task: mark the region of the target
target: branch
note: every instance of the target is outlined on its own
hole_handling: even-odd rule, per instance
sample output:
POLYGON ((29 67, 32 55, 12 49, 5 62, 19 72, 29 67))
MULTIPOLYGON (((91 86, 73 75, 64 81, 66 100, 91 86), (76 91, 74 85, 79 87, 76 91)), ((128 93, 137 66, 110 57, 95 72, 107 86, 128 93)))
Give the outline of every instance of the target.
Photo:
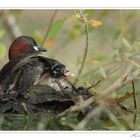
POLYGON ((104 106, 102 105, 101 105, 96 108, 92 109, 80 123, 73 129, 78 130, 79 130, 83 128, 84 128, 84 126, 88 123, 91 118, 99 113, 103 110, 104 106))
POLYGON ((87 107, 92 103, 96 101, 97 102, 101 102, 104 97, 105 97, 124 86, 133 80, 133 81, 137 79, 138 76, 140 76, 140 71, 139 69, 137 70, 132 73, 128 75, 124 75, 121 77, 115 82, 106 89, 102 91, 101 90, 99 96, 90 97, 90 98, 84 101, 80 104, 79 103, 71 107, 63 112, 59 114, 58 115, 58 116, 62 116, 68 113, 69 112, 77 111, 82 110, 87 107))
POLYGON ((124 75, 118 79, 118 80, 111 85, 105 90, 102 92, 101 96, 105 96, 115 91, 116 90, 117 90, 124 86, 133 80, 137 79, 137 78, 140 74, 140 70, 139 69, 137 70, 132 73, 128 75, 124 75))
POLYGON ((90 105, 94 100, 94 98, 92 97, 88 99, 87 100, 82 102, 79 104, 79 102, 73 106, 72 106, 64 111, 64 112, 58 114, 57 116, 59 117, 63 116, 69 112, 72 112, 82 110, 90 105))
POLYGON ((42 41, 41 46, 43 46, 43 45, 47 39, 48 35, 49 34, 53 23, 56 15, 57 14, 57 10, 55 10, 51 18, 46 32, 42 41))
POLYGON ((78 74, 74 82, 74 86, 76 84, 79 79, 80 76, 83 70, 85 63, 87 55, 88 49, 88 26, 86 22, 85 21, 85 25, 86 39, 86 44, 83 58, 81 66, 78 72, 78 74))
POLYGON ((133 93, 134 107, 134 114, 133 125, 133 129, 134 131, 135 127, 137 116, 137 108, 136 95, 135 86, 134 81, 132 81, 133 93))

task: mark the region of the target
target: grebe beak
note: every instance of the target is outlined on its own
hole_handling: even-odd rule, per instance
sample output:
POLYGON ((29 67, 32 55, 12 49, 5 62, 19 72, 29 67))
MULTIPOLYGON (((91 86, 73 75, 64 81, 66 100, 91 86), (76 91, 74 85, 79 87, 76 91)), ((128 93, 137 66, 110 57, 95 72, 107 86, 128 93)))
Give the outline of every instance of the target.
POLYGON ((33 46, 34 50, 40 52, 46 52, 47 50, 47 49, 40 46, 33 46))

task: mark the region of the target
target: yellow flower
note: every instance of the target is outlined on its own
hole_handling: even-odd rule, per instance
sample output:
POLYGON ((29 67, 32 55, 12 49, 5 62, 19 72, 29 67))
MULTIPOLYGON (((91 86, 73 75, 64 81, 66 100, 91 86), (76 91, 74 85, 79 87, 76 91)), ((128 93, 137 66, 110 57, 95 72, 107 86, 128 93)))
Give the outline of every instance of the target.
POLYGON ((91 20, 90 19, 89 24, 94 27, 98 27, 102 25, 102 22, 100 21, 95 20, 91 20))

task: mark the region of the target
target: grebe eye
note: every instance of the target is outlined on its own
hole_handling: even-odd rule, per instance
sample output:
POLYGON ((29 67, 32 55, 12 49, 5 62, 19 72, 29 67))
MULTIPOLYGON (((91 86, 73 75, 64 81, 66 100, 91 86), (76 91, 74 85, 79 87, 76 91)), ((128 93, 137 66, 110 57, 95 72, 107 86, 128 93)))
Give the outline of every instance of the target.
POLYGON ((37 46, 33 46, 34 50, 39 51, 38 47, 37 46))

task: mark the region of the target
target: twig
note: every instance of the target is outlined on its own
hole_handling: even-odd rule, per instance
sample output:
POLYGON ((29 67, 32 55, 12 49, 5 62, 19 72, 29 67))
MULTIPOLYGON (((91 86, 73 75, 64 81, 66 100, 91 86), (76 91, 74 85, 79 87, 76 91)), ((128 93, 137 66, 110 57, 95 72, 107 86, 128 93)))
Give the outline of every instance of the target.
POLYGON ((133 80, 137 79, 138 76, 140 76, 140 71, 139 69, 135 71, 127 76, 126 74, 126 76, 124 75, 121 77, 115 82, 106 89, 102 91, 100 91, 100 95, 95 97, 94 95, 94 97, 90 97, 90 98, 82 102, 82 104, 78 104, 77 106, 77 104, 71 107, 63 112, 59 114, 58 115, 58 116, 62 116, 68 113, 69 112, 78 111, 83 109, 87 107, 92 103, 95 101, 101 102, 102 99, 110 94, 124 86, 133 80))
POLYGON ((134 109, 137 109, 136 96, 135 85, 133 80, 132 82, 133 92, 134 104, 134 109))
POLYGON ((57 115, 59 117, 63 116, 69 112, 72 112, 81 110, 89 106, 94 100, 94 98, 92 97, 90 98, 85 101, 83 101, 80 105, 79 103, 73 106, 72 106, 64 111, 65 112, 62 112, 57 115))
POLYGON ((57 14, 57 10, 55 10, 50 20, 47 30, 41 43, 41 46, 43 46, 43 45, 47 39, 48 35, 49 34, 53 23, 56 15, 57 14))
POLYGON ((110 110, 110 109, 106 107, 105 109, 105 104, 103 103, 99 103, 101 104, 97 107, 93 109, 91 109, 93 110, 89 112, 85 117, 75 128, 75 130, 80 130, 85 127, 90 120, 97 115, 100 114, 101 111, 103 110, 107 111, 106 112, 109 116, 110 120, 111 120, 115 123, 117 127, 121 126, 121 129, 124 130, 125 128, 116 117, 110 110))
POLYGON ((136 70, 132 73, 128 75, 124 75, 121 77, 115 82, 106 89, 103 91, 102 91, 100 96, 102 96, 98 98, 101 98, 108 95, 117 90, 124 86, 133 80, 137 79, 137 78, 140 74, 140 70, 138 70, 140 69, 136 70))
POLYGON ((85 63, 87 55, 88 49, 88 26, 86 22, 85 24, 86 38, 86 44, 83 58, 81 66, 78 72, 78 74, 74 82, 75 85, 79 79, 80 76, 83 70, 85 63))
POLYGON ((85 89, 87 89, 88 90, 98 85, 101 81, 102 80, 98 80, 98 81, 94 83, 85 89))
POLYGON ((135 127, 137 116, 137 107, 136 96, 135 85, 133 80, 132 80, 133 94, 134 108, 134 114, 133 125, 133 129, 134 131, 135 127))
MULTIPOLYGON (((97 82, 92 84, 92 85, 87 88, 87 90, 88 90, 96 86, 104 80, 107 78, 101 78, 103 79, 98 80, 97 82)), ((107 74, 107 77, 108 77, 113 73, 117 71, 121 66, 120 64, 119 67, 118 67, 112 71, 107 74)))
POLYGON ((93 110, 89 112, 86 116, 74 129, 77 130, 84 128, 84 127, 89 121, 89 120, 102 111, 104 107, 104 105, 101 105, 96 108, 92 109, 93 110))
POLYGON ((102 78, 92 84, 88 87, 86 89, 88 90, 92 88, 93 88, 99 84, 101 84, 104 80, 117 71, 121 68, 121 65, 119 65, 119 66, 110 72, 108 72, 106 78, 102 78))

